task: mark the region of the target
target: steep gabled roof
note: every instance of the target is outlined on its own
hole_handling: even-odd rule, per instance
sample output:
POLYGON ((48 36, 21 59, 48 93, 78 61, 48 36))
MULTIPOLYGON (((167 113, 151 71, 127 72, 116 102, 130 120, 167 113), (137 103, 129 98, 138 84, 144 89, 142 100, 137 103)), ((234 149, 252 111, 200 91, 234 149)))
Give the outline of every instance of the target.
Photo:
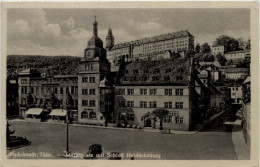
POLYGON ((121 65, 116 81, 115 85, 131 85, 135 86, 142 85, 169 85, 182 86, 186 86, 189 84, 190 80, 190 75, 191 75, 190 71, 191 63, 189 59, 176 59, 174 60, 168 60, 152 61, 148 61, 140 60, 142 61, 133 62, 121 65))

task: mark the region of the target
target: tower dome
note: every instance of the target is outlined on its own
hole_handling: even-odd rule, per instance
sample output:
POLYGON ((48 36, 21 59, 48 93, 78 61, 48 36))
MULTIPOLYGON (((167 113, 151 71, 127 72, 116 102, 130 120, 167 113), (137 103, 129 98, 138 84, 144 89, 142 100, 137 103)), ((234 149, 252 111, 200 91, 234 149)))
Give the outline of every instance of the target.
POLYGON ((96 17, 95 15, 95 20, 93 24, 93 35, 89 41, 88 42, 88 47, 96 47, 103 48, 103 44, 102 40, 98 37, 98 29, 97 25, 98 27, 98 22, 96 21, 96 17))

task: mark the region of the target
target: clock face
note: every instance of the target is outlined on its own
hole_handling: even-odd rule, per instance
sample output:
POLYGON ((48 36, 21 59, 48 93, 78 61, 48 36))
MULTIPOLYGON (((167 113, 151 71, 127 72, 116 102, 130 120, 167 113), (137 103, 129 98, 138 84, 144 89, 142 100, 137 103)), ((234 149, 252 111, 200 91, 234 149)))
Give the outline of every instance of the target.
POLYGON ((87 50, 85 56, 86 54, 86 57, 87 59, 91 59, 93 56, 93 51, 89 50, 87 50))

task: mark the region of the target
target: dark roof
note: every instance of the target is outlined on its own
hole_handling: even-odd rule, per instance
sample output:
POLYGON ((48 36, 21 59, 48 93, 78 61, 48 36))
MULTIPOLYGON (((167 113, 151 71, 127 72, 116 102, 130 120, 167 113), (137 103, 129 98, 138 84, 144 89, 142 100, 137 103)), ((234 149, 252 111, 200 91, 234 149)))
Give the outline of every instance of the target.
POLYGON ((142 60, 121 65, 118 74, 115 85, 130 85, 136 86, 141 85, 166 85, 183 86, 187 86, 189 83, 191 75, 190 72, 191 64, 189 59, 184 59, 180 58, 180 59, 171 60, 149 61, 142 60))
POLYGON ((233 51, 225 53, 225 54, 229 54, 240 53, 245 53, 247 51, 241 50, 237 51, 233 51))
POLYGON ((227 73, 233 73, 246 72, 250 72, 250 69, 248 68, 229 68, 231 69, 227 69, 226 72, 227 73))
POLYGON ((187 36, 193 36, 187 31, 189 30, 184 30, 182 31, 181 31, 165 34, 152 37, 142 39, 129 42, 121 43, 116 45, 112 48, 111 49, 111 50, 121 48, 127 47, 131 45, 135 45, 133 46, 140 45, 154 42, 167 40, 171 39, 184 37, 187 36))

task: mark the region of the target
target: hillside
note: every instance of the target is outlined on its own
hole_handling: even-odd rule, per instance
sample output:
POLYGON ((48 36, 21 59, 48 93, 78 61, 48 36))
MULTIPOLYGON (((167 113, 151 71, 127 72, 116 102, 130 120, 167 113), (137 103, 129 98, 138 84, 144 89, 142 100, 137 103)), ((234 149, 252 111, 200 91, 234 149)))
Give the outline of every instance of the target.
POLYGON ((37 55, 33 56, 19 55, 8 55, 7 58, 7 77, 11 79, 16 79, 19 72, 25 69, 32 67, 37 69, 42 72, 45 69, 51 69, 54 75, 61 74, 59 75, 70 74, 76 74, 78 71, 78 66, 80 59, 80 57, 62 56, 43 56, 37 55))

